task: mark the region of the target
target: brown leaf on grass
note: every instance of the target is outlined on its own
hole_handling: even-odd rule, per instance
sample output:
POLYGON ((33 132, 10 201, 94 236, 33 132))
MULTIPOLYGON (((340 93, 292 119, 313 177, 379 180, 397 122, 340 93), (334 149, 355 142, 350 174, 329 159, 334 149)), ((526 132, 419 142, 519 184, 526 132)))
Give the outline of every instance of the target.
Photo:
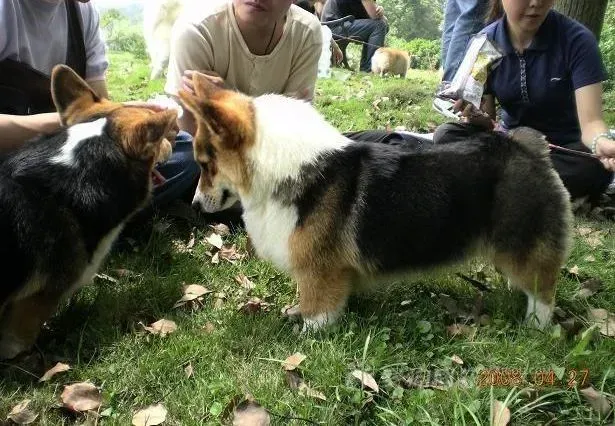
POLYGON ((232 264, 236 264, 238 260, 241 260, 245 255, 238 252, 235 243, 230 247, 226 247, 224 246, 220 248, 219 255, 221 260, 226 260, 232 264))
POLYGON ((574 266, 568 269, 568 272, 572 275, 576 276, 577 278, 579 275, 579 267, 578 265, 574 265, 574 266))
POLYGON ((10 420, 16 424, 21 425, 25 425, 30 424, 34 422, 38 416, 37 414, 27 408, 31 401, 32 400, 26 399, 12 408, 12 409, 7 416, 7 420, 10 420))
POLYGON ((97 278, 105 280, 115 284, 119 282, 116 278, 114 278, 106 274, 102 273, 98 273, 94 276, 97 278))
POLYGON ((267 410, 254 400, 246 399, 238 404, 233 411, 232 426, 269 426, 271 422, 270 416, 267 410))
POLYGON ((267 302, 265 302, 258 298, 255 297, 250 299, 246 302, 238 305, 238 310, 244 313, 249 314, 253 314, 258 313, 262 311, 269 311, 271 304, 267 302))
POLYGON ((183 297, 174 304, 173 308, 181 307, 191 302, 192 305, 198 305, 203 300, 203 296, 213 292, 203 286, 195 284, 183 286, 183 297))
POLYGON ((597 278, 591 278, 581 283, 579 293, 578 291, 577 295, 582 298, 588 298, 592 296, 603 288, 603 284, 601 280, 597 278))
POLYGON ((298 391, 301 395, 326 401, 327 400, 326 396, 322 393, 313 389, 308 385, 305 382, 301 376, 297 371, 293 370, 286 370, 285 375, 286 381, 290 388, 298 391))
POLYGON ((298 352, 296 352, 296 353, 290 356, 283 362, 282 366, 284 370, 288 371, 295 370, 299 365, 302 362, 306 359, 306 356, 298 352))
POLYGON ((451 358, 452 362, 459 365, 463 365, 464 363, 462 359, 457 355, 452 355, 451 358))
POLYGON ((195 233, 193 232, 191 232, 190 238, 187 244, 186 243, 186 247, 187 249, 191 249, 194 247, 196 240, 195 233))
POLYGON ((377 383, 371 374, 364 372, 360 370, 355 370, 352 372, 352 376, 359 380, 363 386, 367 387, 373 390, 377 393, 379 392, 379 387, 377 383))
POLYGON ((579 227, 576 229, 578 234, 581 236, 585 236, 590 234, 594 232, 595 230, 591 228, 587 227, 579 227))
POLYGON ((214 330, 215 332, 215 325, 211 322, 207 322, 206 324, 202 326, 202 328, 205 332, 209 334, 213 333, 214 330))
POLYGON ((132 426, 154 426, 162 424, 166 419, 167 413, 167 409, 161 404, 157 404, 155 405, 151 405, 145 408, 140 410, 135 413, 132 419, 132 426))
POLYGON ((65 386, 65 387, 61 395, 61 400, 64 407, 75 412, 84 412, 90 410, 97 410, 100 406, 102 402, 102 397, 98 388, 90 382, 82 382, 65 386))
POLYGON ((162 319, 153 323, 148 326, 141 324, 145 330, 152 334, 157 335, 164 337, 169 334, 174 332, 177 330, 177 326, 175 322, 170 320, 162 319))
POLYGON ((221 249, 223 245, 223 241, 221 236, 215 232, 210 232, 205 238, 205 242, 206 242, 214 247, 218 248, 216 249, 221 249))
POLYGON ((67 364, 63 364, 65 363, 58 362, 56 365, 44 373, 44 374, 39 380, 39 382, 43 382, 47 381, 57 374, 63 372, 70 370, 70 366, 67 364))
POLYGON ((604 309, 591 309, 588 316, 590 321, 600 325, 600 333, 605 336, 610 337, 615 337, 615 315, 611 313, 604 309))
POLYGON ((217 252, 213 254, 211 258, 211 263, 214 264, 219 264, 220 260, 219 256, 219 252, 217 252))
POLYGON ((466 337, 472 339, 476 332, 476 328, 467 325, 461 324, 453 324, 445 328, 450 337, 466 337))
POLYGON ((208 225, 213 231, 215 233, 223 237, 229 234, 230 234, 230 230, 228 226, 222 223, 212 225, 208 225))
POLYGON ((214 309, 218 310, 223 309, 225 300, 226 299, 226 295, 224 292, 220 292, 215 294, 215 296, 214 309))
POLYGON ((247 276, 243 274, 239 274, 234 278, 237 283, 241 285, 244 289, 249 291, 253 289, 255 285, 247 276))
POLYGON ((505 426, 509 424, 511 416, 510 410, 506 406, 505 404, 497 400, 494 400, 491 408, 492 412, 491 425, 494 426, 505 426))
POLYGON ((585 399, 592 407, 595 411, 603 416, 605 416, 611 411, 612 407, 610 402, 605 395, 601 392, 596 390, 593 386, 589 386, 589 387, 582 389, 579 391, 585 399))
POLYGON ((194 370, 191 363, 189 363, 184 367, 184 371, 187 378, 191 378, 194 374, 194 370))

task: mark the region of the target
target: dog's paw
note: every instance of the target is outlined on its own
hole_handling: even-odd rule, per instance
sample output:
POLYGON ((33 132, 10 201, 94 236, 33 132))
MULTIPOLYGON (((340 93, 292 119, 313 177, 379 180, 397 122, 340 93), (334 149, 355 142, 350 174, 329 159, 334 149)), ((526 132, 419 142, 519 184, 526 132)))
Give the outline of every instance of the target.
POLYGON ((317 331, 323 328, 332 324, 338 319, 339 313, 323 313, 315 315, 308 317, 304 317, 303 327, 302 332, 304 334, 317 331))

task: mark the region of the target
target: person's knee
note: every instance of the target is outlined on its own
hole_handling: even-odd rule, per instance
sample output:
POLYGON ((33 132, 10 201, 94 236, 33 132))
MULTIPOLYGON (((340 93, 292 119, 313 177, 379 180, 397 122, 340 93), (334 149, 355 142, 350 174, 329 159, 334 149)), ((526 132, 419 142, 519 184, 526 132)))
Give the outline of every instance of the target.
POLYGON ((376 19, 378 20, 373 20, 373 25, 372 23, 373 31, 374 32, 379 32, 385 34, 388 32, 389 27, 386 21, 385 21, 381 19, 376 19))
POLYGON ((438 144, 454 142, 467 137, 475 133, 475 129, 469 125, 465 123, 448 122, 440 125, 435 129, 433 137, 434 144, 438 144))

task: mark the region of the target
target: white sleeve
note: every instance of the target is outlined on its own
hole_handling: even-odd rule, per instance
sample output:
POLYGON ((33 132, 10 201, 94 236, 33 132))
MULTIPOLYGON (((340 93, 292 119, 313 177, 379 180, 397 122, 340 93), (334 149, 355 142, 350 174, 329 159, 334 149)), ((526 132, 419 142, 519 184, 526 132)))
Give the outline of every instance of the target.
POLYGON ((86 54, 86 80, 91 81, 104 80, 106 71, 108 67, 108 60, 106 54, 106 47, 101 32, 99 24, 99 13, 91 2, 86 3, 79 3, 82 19, 83 34, 86 54))

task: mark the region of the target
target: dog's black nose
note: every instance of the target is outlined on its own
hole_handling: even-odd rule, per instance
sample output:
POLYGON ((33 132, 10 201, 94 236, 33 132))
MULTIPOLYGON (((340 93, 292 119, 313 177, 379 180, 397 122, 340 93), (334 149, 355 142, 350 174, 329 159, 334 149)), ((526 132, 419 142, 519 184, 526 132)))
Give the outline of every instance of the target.
POLYGON ((191 205, 192 209, 197 212, 201 212, 202 211, 201 206, 199 202, 194 201, 191 205))

